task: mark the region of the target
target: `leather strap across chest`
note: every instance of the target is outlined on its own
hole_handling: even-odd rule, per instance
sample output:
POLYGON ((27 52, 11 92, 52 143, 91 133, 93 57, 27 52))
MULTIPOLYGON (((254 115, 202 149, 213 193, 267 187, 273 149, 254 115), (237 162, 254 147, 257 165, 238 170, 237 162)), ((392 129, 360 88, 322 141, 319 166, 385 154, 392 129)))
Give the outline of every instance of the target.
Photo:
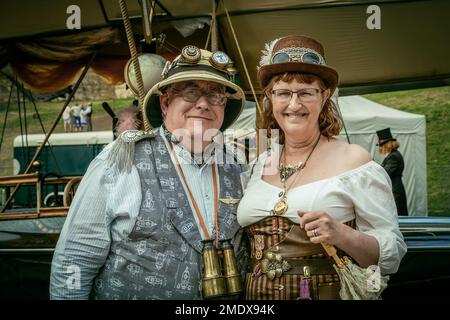
MULTIPOLYGON (((189 196, 194 207, 194 209, 206 238, 209 240, 211 238, 207 227, 204 221, 203 216, 195 199, 194 195, 193 195, 181 166, 176 155, 174 151, 173 145, 169 140, 169 145, 174 159, 176 163, 176 166, 182 178, 189 196)), ((218 236, 219 232, 218 227, 218 195, 217 178, 217 174, 215 168, 215 161, 213 161, 212 166, 213 183, 214 199, 214 225, 216 232, 215 231, 216 237, 216 244, 218 244, 218 236)))

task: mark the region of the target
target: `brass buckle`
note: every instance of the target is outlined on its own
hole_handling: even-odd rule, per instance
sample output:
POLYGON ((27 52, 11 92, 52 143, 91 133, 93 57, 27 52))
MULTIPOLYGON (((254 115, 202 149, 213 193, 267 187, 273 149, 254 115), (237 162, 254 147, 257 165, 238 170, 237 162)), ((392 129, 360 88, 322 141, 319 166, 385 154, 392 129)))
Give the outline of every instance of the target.
POLYGON ((270 252, 265 252, 265 258, 260 262, 261 266, 261 272, 267 276, 271 280, 281 277, 283 273, 291 269, 291 267, 289 264, 281 255, 270 252))

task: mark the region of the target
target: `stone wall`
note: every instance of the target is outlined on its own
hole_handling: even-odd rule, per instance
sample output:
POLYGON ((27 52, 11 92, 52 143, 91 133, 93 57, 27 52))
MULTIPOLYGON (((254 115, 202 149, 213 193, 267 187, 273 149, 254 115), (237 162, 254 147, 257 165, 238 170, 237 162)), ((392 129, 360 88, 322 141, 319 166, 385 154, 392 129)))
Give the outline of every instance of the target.
POLYGON ((75 100, 103 100, 108 99, 127 98, 133 96, 130 90, 126 89, 126 84, 115 86, 108 85, 102 80, 100 76, 95 73, 89 70, 85 78, 78 89, 75 95, 75 100))
MULTIPOLYGON (((9 96, 9 92, 11 84, 9 80, 5 77, 4 76, 0 76, 0 101, 8 101, 9 96)), ((13 92, 13 95, 16 96, 16 94, 17 93, 13 92)))
MULTIPOLYGON (((109 85, 104 82, 101 77, 92 71, 88 71, 76 93, 74 99, 77 100, 96 100, 117 99, 134 97, 133 96, 132 92, 126 88, 126 84, 114 86, 109 85)), ((12 83, 6 78, 0 75, 0 101, 8 101, 10 87, 12 83)), ((13 101, 16 101, 17 94, 15 88, 12 97, 13 101)))

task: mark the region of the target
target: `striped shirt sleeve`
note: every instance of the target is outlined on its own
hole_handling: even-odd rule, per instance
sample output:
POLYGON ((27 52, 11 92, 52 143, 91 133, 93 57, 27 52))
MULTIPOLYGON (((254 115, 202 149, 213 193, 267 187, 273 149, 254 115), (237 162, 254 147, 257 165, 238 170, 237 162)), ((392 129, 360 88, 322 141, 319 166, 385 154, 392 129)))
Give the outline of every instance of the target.
POLYGON ((108 168, 106 159, 111 146, 111 143, 92 161, 77 190, 56 247, 52 263, 50 281, 50 299, 88 299, 91 291, 94 279, 105 262, 109 252, 112 237, 118 238, 127 236, 131 230, 138 212, 141 199, 140 184, 138 175, 135 168, 129 173, 118 174, 114 166, 108 168), (117 194, 121 190, 135 190, 124 195, 117 194), (118 224, 115 220, 117 215, 123 217, 118 224))

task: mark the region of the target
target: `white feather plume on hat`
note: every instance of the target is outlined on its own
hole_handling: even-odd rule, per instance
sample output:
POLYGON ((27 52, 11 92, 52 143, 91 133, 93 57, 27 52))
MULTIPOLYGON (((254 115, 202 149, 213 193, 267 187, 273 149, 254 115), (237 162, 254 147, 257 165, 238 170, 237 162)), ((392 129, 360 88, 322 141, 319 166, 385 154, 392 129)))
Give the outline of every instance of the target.
POLYGON ((262 56, 261 56, 259 65, 262 66, 270 64, 274 46, 281 38, 277 38, 265 44, 265 48, 260 52, 262 52, 262 56))

